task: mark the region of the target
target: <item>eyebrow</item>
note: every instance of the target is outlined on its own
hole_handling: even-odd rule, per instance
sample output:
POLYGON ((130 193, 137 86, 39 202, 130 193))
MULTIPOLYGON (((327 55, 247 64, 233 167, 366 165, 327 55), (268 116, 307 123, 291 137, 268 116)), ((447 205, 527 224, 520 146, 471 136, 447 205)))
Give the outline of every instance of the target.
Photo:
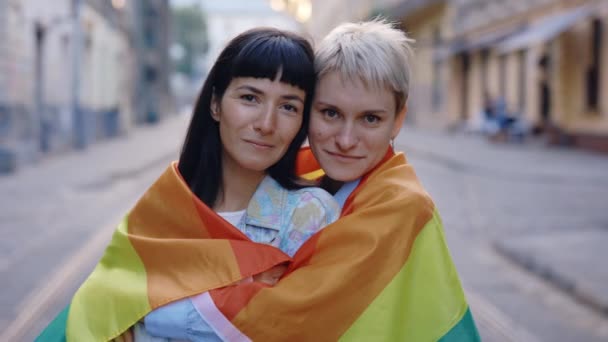
MULTIPOLYGON (((252 86, 248 85, 245 85, 238 87, 237 90, 248 90, 256 94, 257 94, 261 95, 265 93, 261 90, 252 86)), ((289 95, 284 95, 280 97, 287 100, 296 100, 301 102, 304 103, 304 101, 300 96, 293 94, 287 94, 289 95)))
MULTIPOLYGON (((388 113, 388 111, 387 110, 378 108, 379 109, 369 109, 359 111, 362 113, 364 112, 367 113, 388 113)), ((340 108, 338 106, 321 101, 316 101, 317 105, 325 106, 334 109, 340 110, 340 108)))

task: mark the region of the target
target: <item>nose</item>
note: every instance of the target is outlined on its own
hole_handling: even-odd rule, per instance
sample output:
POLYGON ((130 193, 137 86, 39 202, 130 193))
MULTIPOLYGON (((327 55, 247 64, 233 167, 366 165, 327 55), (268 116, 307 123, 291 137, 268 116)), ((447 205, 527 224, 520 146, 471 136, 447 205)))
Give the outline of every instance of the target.
POLYGON ((346 123, 337 135, 336 138, 336 144, 339 149, 343 151, 347 151, 355 147, 358 142, 358 138, 357 138, 355 130, 352 123, 346 123))
POLYGON ((258 117, 255 121, 253 125, 255 131, 262 135, 267 135, 271 134, 275 131, 276 125, 276 112, 272 106, 268 106, 268 108, 262 111, 258 117))

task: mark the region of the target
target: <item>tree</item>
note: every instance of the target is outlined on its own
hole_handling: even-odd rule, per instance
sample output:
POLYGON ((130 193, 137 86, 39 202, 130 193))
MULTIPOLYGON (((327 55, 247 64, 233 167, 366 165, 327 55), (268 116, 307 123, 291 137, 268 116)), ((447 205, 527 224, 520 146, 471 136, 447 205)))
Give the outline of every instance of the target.
POLYGON ((194 76, 197 72, 195 64, 197 58, 207 52, 208 46, 206 18, 199 5, 194 4, 188 6, 172 7, 173 40, 174 44, 173 49, 174 70, 179 73, 189 76, 194 76))

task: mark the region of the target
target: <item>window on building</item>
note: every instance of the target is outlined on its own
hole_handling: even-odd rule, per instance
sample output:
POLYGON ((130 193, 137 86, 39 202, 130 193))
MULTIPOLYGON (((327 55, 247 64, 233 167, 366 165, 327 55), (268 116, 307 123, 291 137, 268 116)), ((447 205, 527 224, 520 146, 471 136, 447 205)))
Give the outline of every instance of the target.
POLYGON ((524 112, 526 104, 526 100, 527 68, 526 62, 527 58, 527 50, 520 50, 518 53, 519 80, 518 88, 518 98, 519 112, 520 114, 524 112))
MULTIPOLYGON (((432 108, 435 112, 440 110, 442 100, 441 95, 441 76, 442 62, 435 59, 433 63, 432 80, 432 108)), ((440 48, 441 42, 441 33, 440 28, 436 28, 433 33, 433 43, 436 50, 440 48)))
POLYGON ((500 90, 500 96, 504 98, 506 98, 507 81, 507 56, 508 55, 504 54, 500 56, 499 63, 499 75, 500 79, 499 81, 500 87, 499 92, 500 90))
POLYGON ((468 119, 469 115, 469 87, 470 61, 470 55, 466 52, 461 55, 462 70, 461 87, 462 94, 461 111, 461 118, 464 120, 468 119))
POLYGON ((149 25, 145 28, 144 33, 144 38, 145 44, 148 49, 152 49, 156 48, 157 44, 157 39, 156 32, 155 28, 151 27, 151 25, 149 25))
POLYGON ((586 72, 587 103, 587 109, 590 111, 597 111, 599 106, 600 91, 601 59, 603 24, 600 19, 597 19, 592 22, 591 39, 591 62, 586 72))
POLYGON ((148 65, 144 68, 144 71, 143 76, 146 83, 153 83, 156 81, 157 77, 157 70, 154 66, 148 65))
POLYGON ((489 91, 488 81, 489 67, 489 51, 488 49, 484 49, 480 51, 481 61, 481 88, 484 93, 489 91))

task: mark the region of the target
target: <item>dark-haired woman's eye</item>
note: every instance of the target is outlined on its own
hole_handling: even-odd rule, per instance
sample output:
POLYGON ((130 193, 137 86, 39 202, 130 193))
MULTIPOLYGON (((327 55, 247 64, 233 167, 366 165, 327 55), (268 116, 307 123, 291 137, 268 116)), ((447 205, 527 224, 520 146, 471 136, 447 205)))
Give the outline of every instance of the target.
POLYGON ((293 113, 297 113, 298 112, 298 108, 295 106, 290 104, 287 104, 283 105, 283 108, 288 111, 293 113))
POLYGON ((241 96, 241 100, 242 99, 248 102, 256 102, 257 100, 256 96, 249 94, 245 94, 241 96))

